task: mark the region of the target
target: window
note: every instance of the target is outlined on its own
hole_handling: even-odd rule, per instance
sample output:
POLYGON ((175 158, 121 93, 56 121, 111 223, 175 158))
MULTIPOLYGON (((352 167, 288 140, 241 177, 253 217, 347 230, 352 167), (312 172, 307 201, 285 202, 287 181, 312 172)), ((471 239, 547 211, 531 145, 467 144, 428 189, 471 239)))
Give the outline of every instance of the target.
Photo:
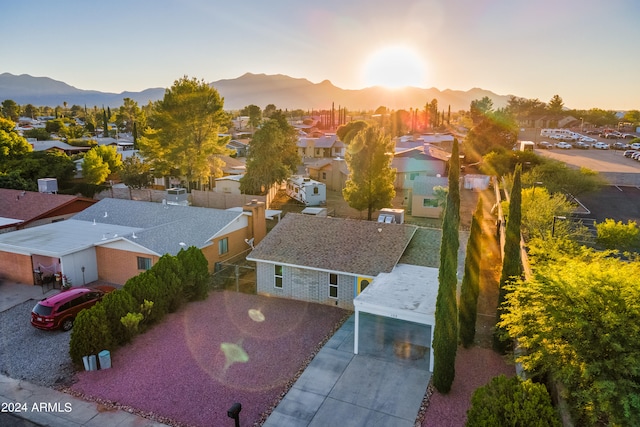
POLYGON ((137 257, 137 260, 138 270, 149 270, 151 267, 151 259, 149 258, 141 257, 137 257))
POLYGON ((283 269, 282 265, 275 265, 274 276, 274 286, 277 288, 282 288, 283 286, 283 269))
POLYGON ((325 180, 326 180, 326 172, 322 172, 322 179, 325 180))
POLYGON ((436 199, 423 198, 423 207, 430 207, 434 208, 438 207, 438 200, 436 199))
POLYGON ((415 180, 415 178, 419 176, 419 173, 415 172, 413 172, 409 174, 409 178, 411 181, 415 180))
POLYGON ((218 243, 219 249, 219 254, 222 255, 228 253, 228 238, 222 238, 224 239, 220 239, 218 243))
POLYGON ((337 274, 330 273, 329 276, 329 297, 332 298, 338 298, 338 278, 337 274))
POLYGON ((316 186, 314 186, 313 189, 313 193, 314 195, 318 195, 319 193, 319 188, 316 186))

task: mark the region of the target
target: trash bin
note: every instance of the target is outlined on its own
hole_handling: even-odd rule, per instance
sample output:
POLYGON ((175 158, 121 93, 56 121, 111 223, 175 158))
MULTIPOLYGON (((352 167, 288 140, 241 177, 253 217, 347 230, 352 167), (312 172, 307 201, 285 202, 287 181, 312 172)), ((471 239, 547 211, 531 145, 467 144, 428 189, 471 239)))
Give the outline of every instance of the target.
POLYGON ((83 356, 82 358, 85 370, 85 371, 89 371, 90 370, 89 361, 89 357, 87 356, 83 356))
POLYGON ((111 368, 111 363, 110 352, 107 350, 102 350, 98 355, 99 359, 100 369, 106 369, 111 368))
POLYGON ((96 355, 90 355, 89 358, 89 370, 92 371, 93 371, 97 370, 97 364, 96 355))

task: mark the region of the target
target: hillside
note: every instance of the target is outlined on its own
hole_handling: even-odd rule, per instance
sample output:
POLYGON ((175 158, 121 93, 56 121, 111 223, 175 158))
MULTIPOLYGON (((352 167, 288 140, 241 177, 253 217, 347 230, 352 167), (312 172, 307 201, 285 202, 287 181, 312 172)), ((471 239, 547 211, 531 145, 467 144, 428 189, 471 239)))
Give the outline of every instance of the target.
MULTIPOLYGON (((373 110, 381 106, 396 109, 422 108, 433 99, 437 99, 440 108, 445 110, 450 106, 452 111, 468 110, 471 101, 487 96, 493 100, 494 107, 499 108, 506 105, 508 96, 476 88, 466 91, 411 88, 392 90, 376 87, 354 90, 347 90, 336 87, 328 80, 318 83, 313 83, 305 79, 295 78, 283 75, 271 75, 247 73, 237 78, 221 80, 211 83, 225 99, 225 110, 237 110, 254 103, 262 108, 269 104, 273 104, 282 109, 329 109, 332 105, 345 107, 350 110, 373 110)), ((119 94, 79 89, 62 82, 46 77, 35 77, 25 74, 17 76, 9 73, 2 73, 0 77, 0 100, 12 99, 20 105, 31 104, 38 106, 46 105, 50 106, 63 105, 64 101, 69 105, 105 106, 116 107, 122 105, 122 101, 126 96, 141 105, 161 99, 164 94, 165 88, 150 88, 140 92, 123 92, 119 94)))

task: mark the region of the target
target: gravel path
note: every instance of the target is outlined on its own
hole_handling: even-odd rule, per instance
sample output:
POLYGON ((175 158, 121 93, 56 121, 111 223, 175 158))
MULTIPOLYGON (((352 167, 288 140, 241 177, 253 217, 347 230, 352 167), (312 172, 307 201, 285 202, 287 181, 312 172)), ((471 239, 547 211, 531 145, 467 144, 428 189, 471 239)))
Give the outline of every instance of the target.
POLYGON ((63 386, 69 383, 74 373, 74 369, 69 356, 69 348, 70 332, 39 330, 30 325, 30 313, 37 301, 30 300, 0 313, 0 373, 16 379, 25 380, 39 385, 51 387, 63 386))

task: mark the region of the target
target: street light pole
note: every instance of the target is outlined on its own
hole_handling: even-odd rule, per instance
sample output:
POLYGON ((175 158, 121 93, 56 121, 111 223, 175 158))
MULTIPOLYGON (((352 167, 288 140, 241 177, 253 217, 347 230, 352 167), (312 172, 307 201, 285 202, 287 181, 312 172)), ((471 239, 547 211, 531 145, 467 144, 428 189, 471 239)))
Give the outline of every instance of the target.
POLYGON ((553 238, 555 233, 555 229, 556 219, 565 220, 568 219, 564 216, 555 216, 554 214, 552 224, 552 235, 551 237, 553 238))

